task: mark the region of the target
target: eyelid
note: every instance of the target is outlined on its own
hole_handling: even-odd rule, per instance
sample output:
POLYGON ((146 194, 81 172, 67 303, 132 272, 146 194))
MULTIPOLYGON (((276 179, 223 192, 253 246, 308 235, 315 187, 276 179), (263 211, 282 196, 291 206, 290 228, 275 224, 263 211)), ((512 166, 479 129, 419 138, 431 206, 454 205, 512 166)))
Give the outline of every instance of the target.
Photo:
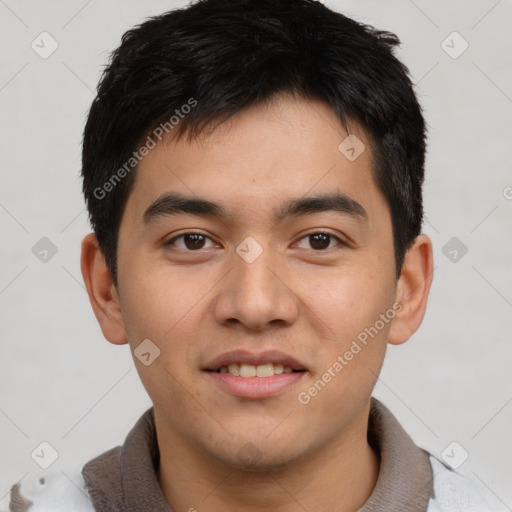
MULTIPOLYGON (((188 231, 172 236, 168 241, 164 242, 164 246, 173 247, 174 242, 178 239, 187 235, 200 235, 214 243, 217 243, 213 238, 201 232, 193 231, 188 231)), ((201 252, 201 248, 195 251, 186 249, 176 248, 177 250, 181 250, 181 251, 193 253, 194 252, 201 252)))
MULTIPOLYGON (((297 243, 310 236, 317 234, 323 234, 335 239, 338 243, 334 247, 330 248, 333 249, 339 246, 345 247, 348 246, 348 242, 347 242, 338 236, 327 230, 320 228, 316 229, 302 235, 298 238, 297 243)), ((182 233, 175 235, 163 244, 163 245, 172 247, 174 242, 178 239, 187 235, 200 235, 204 237, 214 243, 217 243, 213 238, 201 232, 193 231, 187 231, 182 233)), ((180 250, 187 252, 199 252, 203 249, 199 249, 195 251, 191 250, 178 248, 180 250)), ((327 252, 330 249, 316 250, 312 249, 315 253, 327 252)))
POLYGON ((310 236, 317 234, 323 234, 328 236, 337 240, 338 243, 333 247, 329 249, 317 250, 312 249, 315 253, 319 253, 326 252, 339 246, 346 247, 349 245, 347 241, 344 240, 337 235, 325 229, 319 228, 311 231, 301 236, 296 243, 297 243, 310 236))

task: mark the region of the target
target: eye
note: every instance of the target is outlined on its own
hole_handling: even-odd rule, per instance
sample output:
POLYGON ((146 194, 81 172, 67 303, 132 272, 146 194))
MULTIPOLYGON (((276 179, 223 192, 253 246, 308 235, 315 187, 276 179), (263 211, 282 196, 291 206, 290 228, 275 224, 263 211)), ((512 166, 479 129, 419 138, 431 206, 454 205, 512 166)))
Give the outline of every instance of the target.
POLYGON ((333 245, 335 246, 339 245, 343 246, 347 245, 341 240, 337 237, 329 233, 323 232, 314 232, 316 233, 311 233, 303 237, 299 242, 299 244, 304 240, 309 243, 310 247, 301 247, 307 249, 311 248, 316 251, 321 250, 332 248, 331 243, 334 239, 337 243, 333 245))
POLYGON ((182 250, 189 251, 195 251, 206 248, 205 245, 207 240, 214 242, 208 237, 200 233, 185 233, 175 237, 166 242, 165 246, 174 246, 182 250))

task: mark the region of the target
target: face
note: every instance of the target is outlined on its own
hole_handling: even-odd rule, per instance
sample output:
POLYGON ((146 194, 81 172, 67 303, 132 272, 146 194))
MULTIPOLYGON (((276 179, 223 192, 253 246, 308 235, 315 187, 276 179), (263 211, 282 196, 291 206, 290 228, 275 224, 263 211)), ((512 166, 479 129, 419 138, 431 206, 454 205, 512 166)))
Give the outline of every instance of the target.
POLYGON ((249 460, 255 469, 281 466, 335 443, 367 418, 369 398, 384 358, 387 337, 393 321, 397 288, 391 221, 388 207, 372 176, 369 140, 355 124, 350 128, 366 149, 354 160, 362 145, 351 151, 354 141, 339 148, 347 136, 331 109, 323 103, 282 97, 272 103, 249 108, 195 141, 169 141, 156 147, 141 161, 120 227, 118 250, 118 292, 124 327, 132 352, 145 340, 144 351, 147 365, 133 357, 142 381, 153 402, 159 434, 193 448, 218 461, 237 467, 249 460))

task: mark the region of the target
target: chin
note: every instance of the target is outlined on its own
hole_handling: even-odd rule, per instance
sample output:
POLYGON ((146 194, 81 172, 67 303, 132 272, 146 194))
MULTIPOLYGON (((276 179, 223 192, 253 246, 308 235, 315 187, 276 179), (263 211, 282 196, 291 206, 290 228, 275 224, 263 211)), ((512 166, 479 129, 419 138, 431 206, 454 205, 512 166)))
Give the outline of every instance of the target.
POLYGON ((294 464, 297 458, 297 454, 285 453, 285 450, 278 453, 271 453, 258 449, 253 443, 247 442, 241 449, 234 453, 224 454, 215 454, 218 460, 224 464, 236 470, 253 474, 261 474, 276 473, 285 470, 294 464))
POLYGON ((222 442, 215 446, 204 447, 210 452, 211 456, 223 464, 237 470, 253 473, 261 473, 278 472, 286 469, 307 454, 308 450, 303 444, 304 440, 295 439, 293 435, 279 436, 268 435, 273 429, 260 430, 258 435, 248 435, 246 431, 239 429, 245 434, 239 435, 228 443, 222 442))

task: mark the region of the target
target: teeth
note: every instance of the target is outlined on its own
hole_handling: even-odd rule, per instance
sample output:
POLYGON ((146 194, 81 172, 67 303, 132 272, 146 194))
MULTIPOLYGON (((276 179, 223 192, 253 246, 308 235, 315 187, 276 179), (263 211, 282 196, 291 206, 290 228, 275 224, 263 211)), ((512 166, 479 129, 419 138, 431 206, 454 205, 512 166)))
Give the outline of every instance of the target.
MULTIPOLYGON (((238 376, 240 375, 239 369, 239 365, 237 364, 231 364, 227 367, 222 367, 225 368, 226 368, 226 372, 228 372, 233 375, 238 376)), ((222 371, 222 368, 221 369, 222 371)))
POLYGON ((221 367, 219 370, 220 373, 228 373, 232 375, 243 377, 269 377, 283 373, 291 373, 294 371, 291 367, 278 364, 269 363, 256 366, 248 364, 241 364, 233 363, 229 365, 221 367))
POLYGON ((259 377, 266 377, 273 376, 274 374, 274 370, 273 365, 274 364, 270 363, 268 364, 260 365, 256 367, 256 376, 259 377))
MULTIPOLYGON (((252 377, 256 376, 256 368, 254 365, 242 364, 240 366, 240 376, 243 377, 252 377)), ((228 370, 229 372, 229 368, 228 366, 228 370)))

